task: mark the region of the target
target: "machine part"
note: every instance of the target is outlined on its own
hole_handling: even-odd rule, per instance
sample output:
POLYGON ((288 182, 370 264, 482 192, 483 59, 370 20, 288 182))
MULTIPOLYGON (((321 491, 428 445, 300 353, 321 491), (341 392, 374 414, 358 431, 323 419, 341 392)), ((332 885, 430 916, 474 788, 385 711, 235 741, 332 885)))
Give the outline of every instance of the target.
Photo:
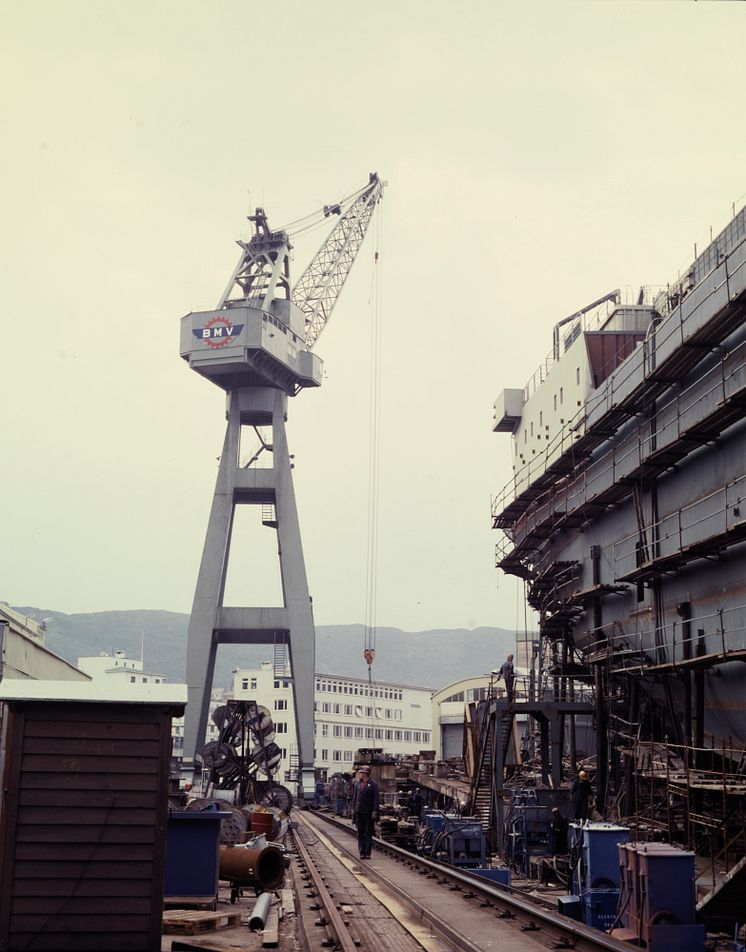
POLYGON ((273 844, 255 848, 252 843, 229 846, 221 846, 219 850, 219 878, 230 881, 232 886, 258 886, 265 890, 275 889, 283 880, 285 867, 283 852, 273 844))
POLYGON ((257 791, 260 795, 258 801, 260 806, 269 807, 273 807, 289 815, 293 806, 293 797, 291 791, 284 786, 272 783, 258 782, 255 785, 257 791))
POLYGON ((221 845, 230 846, 234 845, 239 842, 248 829, 247 819, 243 812, 238 808, 234 807, 230 807, 230 816, 221 821, 220 836, 221 845))
POLYGON ((270 910, 272 899, 272 894, 268 892, 264 892, 258 898, 250 914, 248 923, 249 929, 253 931, 263 929, 270 910))

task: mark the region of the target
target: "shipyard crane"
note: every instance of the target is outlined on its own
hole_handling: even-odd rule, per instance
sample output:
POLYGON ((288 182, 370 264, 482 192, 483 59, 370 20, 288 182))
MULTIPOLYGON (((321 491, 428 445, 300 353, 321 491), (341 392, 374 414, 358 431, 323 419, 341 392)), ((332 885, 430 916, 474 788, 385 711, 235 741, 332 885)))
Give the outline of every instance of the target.
POLYGON ((323 218, 340 217, 293 288, 290 270, 291 238, 316 224, 304 219, 284 229, 273 230, 262 207, 249 217, 255 231, 248 241, 238 241, 242 254, 214 311, 192 312, 181 319, 180 353, 192 369, 227 391, 227 426, 188 629, 187 646, 188 703, 185 721, 183 750, 186 769, 198 766, 197 757, 205 740, 217 647, 221 644, 273 644, 275 676, 294 691, 295 726, 298 746, 296 766, 301 798, 314 795, 313 747, 315 631, 304 562, 285 426, 288 396, 321 384, 323 364, 312 349, 326 325, 362 244, 385 184, 374 172, 364 187, 337 203, 323 207, 323 218), (226 607, 223 602, 236 506, 261 506, 261 523, 276 530, 284 605, 276 609, 260 606, 226 607), (252 434, 259 438, 259 449, 244 462, 241 442, 252 434))

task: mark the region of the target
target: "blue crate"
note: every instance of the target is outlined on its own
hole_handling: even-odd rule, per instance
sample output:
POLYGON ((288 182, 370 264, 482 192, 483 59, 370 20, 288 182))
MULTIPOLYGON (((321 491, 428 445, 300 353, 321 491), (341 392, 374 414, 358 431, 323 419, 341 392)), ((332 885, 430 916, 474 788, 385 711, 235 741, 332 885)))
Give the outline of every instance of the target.
POLYGON ((508 868, 474 868, 467 871, 470 873, 486 880, 507 886, 511 886, 511 870, 508 868))
POLYGON ((607 932, 614 924, 617 917, 617 911, 620 892, 616 890, 591 890, 585 893, 582 898, 584 918, 585 923, 593 928, 607 932))
POLYGON ((578 922, 582 922, 582 909, 580 896, 570 895, 568 896, 562 896, 558 897, 558 910, 559 914, 578 922))

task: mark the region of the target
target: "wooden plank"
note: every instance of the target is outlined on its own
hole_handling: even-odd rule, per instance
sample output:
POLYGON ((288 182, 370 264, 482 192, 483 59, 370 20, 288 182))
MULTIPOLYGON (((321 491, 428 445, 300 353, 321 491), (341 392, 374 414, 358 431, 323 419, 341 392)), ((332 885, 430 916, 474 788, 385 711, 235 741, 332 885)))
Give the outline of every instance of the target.
POLYGON ((66 755, 62 756, 39 754, 23 755, 22 770, 61 773, 66 777, 69 775, 119 773, 135 774, 139 773, 158 774, 158 759, 151 757, 131 757, 66 755))
MULTIPOLYGON (((46 930, 82 933, 92 933, 97 932, 103 934, 120 932, 124 934, 134 932, 148 932, 149 917, 129 915, 125 912, 113 915, 92 915, 78 914, 68 915, 63 912, 52 917, 48 914, 25 914, 12 916, 11 933, 20 932, 39 933, 46 930)), ((19 948, 17 945, 10 948, 19 948)))
POLYGON ((92 723, 96 721, 106 724, 153 724, 160 733, 160 719, 163 712, 175 708, 172 704, 157 705, 153 704, 141 705, 125 703, 119 704, 91 702, 87 703, 63 702, 58 703, 34 702, 13 702, 25 705, 28 721, 45 722, 54 722, 62 724, 92 723))
POLYGON ((75 722, 63 721, 36 720, 27 723, 26 732, 26 738, 48 737, 77 738, 111 738, 113 732, 118 740, 160 740, 160 726, 155 722, 141 723, 121 722, 116 725, 116 730, 111 722, 97 721, 79 721, 75 722))
POLYGON ((290 915, 295 914, 295 909, 294 894, 292 889, 281 889, 281 905, 285 915, 290 915))
POLYGON ((98 878, 86 879, 72 876, 59 878, 60 874, 59 866, 54 866, 54 877, 42 878, 35 876, 31 878, 16 878, 13 883, 12 893, 14 897, 29 896, 59 896, 93 897, 106 896, 149 897, 151 893, 150 877, 142 878, 122 879, 121 874, 98 878))
POLYGON ((100 932, 93 935, 79 932, 62 932, 46 929, 43 936, 43 945, 37 932, 14 932, 11 938, 9 948, 16 949, 36 949, 54 950, 54 952, 130 952, 142 952, 153 947, 150 934, 144 931, 123 934, 100 932))
POLYGON ((93 824, 109 826, 123 825, 142 826, 152 826, 157 820, 156 809, 140 809, 119 807, 114 795, 110 794, 112 801, 111 805, 99 807, 90 807, 86 805, 61 807, 53 811, 47 806, 20 807, 18 813, 18 825, 41 826, 53 825, 61 828, 67 826, 82 825, 89 826, 93 824))
POLYGON ((36 826, 18 826, 15 832, 16 843, 45 842, 55 845, 55 849, 59 850, 58 844, 68 844, 73 845, 81 843, 95 844, 104 843, 153 843, 155 839, 155 832, 152 826, 143 826, 113 825, 102 827, 98 825, 69 825, 64 827, 44 827, 43 831, 36 826))
POLYGON ((48 770, 26 771, 20 776, 20 789, 37 789, 52 790, 59 789, 92 791, 127 790, 141 791, 146 790, 150 791, 159 790, 159 782, 156 774, 109 775, 93 772, 77 774, 59 771, 56 767, 48 770))
MULTIPOLYGON (((17 797, 20 807, 31 807, 42 806, 56 810, 65 807, 75 807, 84 803, 88 808, 109 807, 113 793, 100 790, 81 791, 66 789, 32 789, 22 788, 17 797)), ((117 808, 136 809, 155 809, 159 800, 158 793, 154 790, 117 791, 115 804, 117 808)))
MULTIPOLYGON (((101 863, 107 862, 128 863, 127 869, 133 862, 142 861, 152 862, 153 853, 152 846, 148 844, 130 844, 124 849, 120 844, 82 844, 66 843, 64 861, 73 864, 78 860, 97 861, 101 863)), ((45 842, 21 843, 16 845, 15 858, 20 871, 20 864, 24 861, 37 864, 41 862, 62 862, 61 858, 53 855, 53 852, 45 842)))
POLYGON ((263 947, 277 947, 279 944, 279 920, 277 908, 271 907, 267 916, 262 936, 262 943, 263 947))
POLYGON ((236 927, 241 924, 241 912, 207 912, 200 910, 165 910, 162 918, 164 934, 182 933, 190 935, 236 927))
POLYGON ((154 757, 160 753, 160 740, 127 739, 112 736, 105 738, 27 737, 24 744, 24 757, 36 754, 51 755, 55 757, 87 756, 99 758, 108 756, 154 757))
POLYGON ((54 925, 61 911, 66 915, 82 915, 88 917, 108 918, 116 913, 129 914, 142 919, 150 914, 150 896, 140 897, 122 896, 118 894, 117 881, 108 880, 110 893, 104 896, 86 897, 75 895, 65 897, 57 896, 14 896, 12 903, 11 915, 13 923, 20 916, 35 914, 47 916, 54 925))

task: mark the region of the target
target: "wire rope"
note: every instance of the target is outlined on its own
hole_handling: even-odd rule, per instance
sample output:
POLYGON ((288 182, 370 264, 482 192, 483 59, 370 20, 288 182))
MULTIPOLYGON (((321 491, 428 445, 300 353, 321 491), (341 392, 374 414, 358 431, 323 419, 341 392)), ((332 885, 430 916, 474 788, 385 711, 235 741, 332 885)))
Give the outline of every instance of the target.
POLYGON ((380 484, 381 416, 380 412, 381 394, 382 310, 382 259, 381 255, 382 233, 382 212, 379 202, 375 215, 375 237, 369 301, 370 307, 370 345, 368 491, 364 632, 365 636, 364 656, 368 664, 368 687, 372 727, 374 711, 373 698, 372 663, 375 657, 378 579, 378 535, 380 484))

